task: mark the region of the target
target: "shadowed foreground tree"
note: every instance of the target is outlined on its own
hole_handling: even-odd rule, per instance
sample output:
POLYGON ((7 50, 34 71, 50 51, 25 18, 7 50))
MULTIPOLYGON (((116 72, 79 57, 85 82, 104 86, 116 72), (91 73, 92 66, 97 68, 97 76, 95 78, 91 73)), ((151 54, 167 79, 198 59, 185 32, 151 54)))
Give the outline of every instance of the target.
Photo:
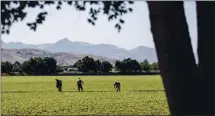
POLYGON ((215 109, 213 98, 214 100, 214 91, 215 79, 214 81, 215 75, 215 70, 214 72, 215 66, 215 17, 215 1, 206 2, 202 1, 198 1, 196 2, 197 6, 197 15, 198 23, 197 21, 198 31, 198 56, 199 60, 198 69, 198 77, 196 78, 197 90, 202 90, 200 94, 199 91, 196 91, 196 95, 198 95, 199 96, 197 100, 195 101, 199 101, 197 110, 202 113, 209 112, 208 114, 213 111, 213 115, 215 115, 215 112, 214 107, 215 109), (203 85, 203 87, 201 86, 197 86, 199 85, 203 85))
POLYGON ((214 74, 212 70, 214 65, 214 57, 213 59, 214 52, 213 46, 215 38, 214 34, 215 11, 215 2, 201 2, 197 2, 197 8, 198 30, 198 39, 202 43, 198 42, 198 50, 199 64, 197 67, 192 49, 191 41, 190 39, 183 6, 183 2, 148 2, 148 5, 150 13, 151 29, 153 36, 155 44, 159 62, 162 77, 167 96, 170 109, 172 115, 213 115, 213 94, 214 74), (201 68, 204 67, 205 69, 201 68))
MULTIPOLYGON (((189 34, 182 1, 166 2, 156 2, 152 1, 148 2, 147 1, 150 14, 151 29, 155 45, 162 77, 167 97, 170 110, 172 115, 213 115, 213 97, 214 71, 214 57, 215 23, 215 2, 199 1, 197 3, 198 39, 198 51, 199 65, 196 64, 189 34)), ((124 14, 132 11, 132 8, 127 7, 126 3, 134 3, 127 1, 90 1, 72 2, 68 1, 69 6, 73 4, 80 11, 85 11, 86 3, 89 3, 90 15, 88 22, 94 25, 97 18, 97 14, 102 11, 103 14, 108 15, 108 19, 118 19, 119 23, 114 26, 119 30, 124 22, 120 17, 124 14), (98 9, 93 7, 93 5, 101 5, 98 9)), ((1 14, 2 33, 9 33, 10 28, 13 23, 24 19, 27 14, 24 10, 26 7, 30 7, 34 8, 39 7, 42 9, 45 5, 51 5, 57 3, 57 9, 60 9, 63 2, 57 1, 59 2, 47 1, 43 2, 31 1, 13 2, 21 5, 16 8, 10 8, 10 1, 1 2, 1 14)), ((26 24, 32 29, 36 31, 37 24, 42 24, 45 19, 45 17, 48 13, 44 11, 38 14, 38 17, 35 22, 26 24)))
POLYGON ((194 86, 189 86, 193 83, 195 76, 196 68, 196 64, 193 53, 189 34, 188 29, 188 25, 187 25, 183 6, 183 2, 148 2, 150 13, 151 29, 156 47, 157 54, 164 85, 166 92, 171 112, 174 115, 187 115, 187 113, 194 113, 192 105, 194 104, 193 99, 193 92, 194 86), (186 67, 183 65, 186 64, 186 67))

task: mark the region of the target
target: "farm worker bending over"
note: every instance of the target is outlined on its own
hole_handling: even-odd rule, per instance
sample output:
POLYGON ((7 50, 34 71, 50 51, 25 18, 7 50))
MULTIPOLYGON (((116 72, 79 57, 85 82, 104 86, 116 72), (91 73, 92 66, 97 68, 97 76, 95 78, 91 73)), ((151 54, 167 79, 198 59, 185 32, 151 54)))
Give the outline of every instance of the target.
POLYGON ((56 88, 58 88, 58 91, 61 92, 62 92, 62 81, 61 80, 55 79, 56 81, 56 88))
POLYGON ((79 78, 78 82, 77 80, 78 91, 80 91, 80 88, 83 93, 83 90, 82 84, 84 84, 82 80, 79 78))
POLYGON ((119 81, 115 81, 114 83, 114 87, 116 90, 116 92, 120 92, 120 82, 119 81))

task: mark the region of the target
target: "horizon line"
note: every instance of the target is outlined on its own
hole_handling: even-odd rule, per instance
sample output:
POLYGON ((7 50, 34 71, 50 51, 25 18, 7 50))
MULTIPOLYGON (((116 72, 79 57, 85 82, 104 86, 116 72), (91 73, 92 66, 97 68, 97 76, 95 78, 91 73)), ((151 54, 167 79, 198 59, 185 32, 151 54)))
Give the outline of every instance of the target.
POLYGON ((127 49, 129 48, 122 47, 112 44, 100 43, 96 44, 88 42, 80 41, 73 41, 67 38, 62 38, 64 39, 59 39, 59 40, 55 42, 45 43, 35 44, 31 43, 27 43, 20 41, 12 41, 6 42, 2 39, 1 38, 1 42, 3 42, 7 44, 12 43, 19 43, 31 45, 36 45, 34 46, 45 44, 55 44, 60 41, 66 39, 70 41, 70 42, 79 43, 84 43, 94 45, 103 45, 101 44, 107 45, 111 45, 122 49, 129 50, 135 49, 139 47, 145 47, 153 49, 156 49, 154 47, 145 45, 140 45, 133 48, 127 49))

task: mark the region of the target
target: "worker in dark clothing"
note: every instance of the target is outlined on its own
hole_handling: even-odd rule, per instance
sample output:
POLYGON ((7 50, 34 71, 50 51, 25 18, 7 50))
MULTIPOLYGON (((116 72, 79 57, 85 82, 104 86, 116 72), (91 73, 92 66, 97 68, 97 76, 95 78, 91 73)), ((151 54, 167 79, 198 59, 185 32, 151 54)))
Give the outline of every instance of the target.
POLYGON ((80 91, 80 89, 83 93, 83 89, 82 84, 84 84, 84 82, 79 78, 78 82, 77 80, 78 91, 80 91))
POLYGON ((114 87, 116 90, 116 92, 120 92, 120 82, 119 81, 115 81, 114 83, 114 87))
POLYGON ((61 92, 62 92, 62 81, 61 80, 55 79, 56 81, 56 88, 58 88, 58 91, 61 92))

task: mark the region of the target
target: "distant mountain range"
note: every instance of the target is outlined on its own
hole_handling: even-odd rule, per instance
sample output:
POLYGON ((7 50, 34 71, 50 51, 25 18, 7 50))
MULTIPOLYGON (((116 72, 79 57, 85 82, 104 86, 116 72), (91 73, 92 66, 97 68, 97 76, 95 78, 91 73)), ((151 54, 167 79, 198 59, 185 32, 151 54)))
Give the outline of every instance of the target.
POLYGON ((107 44, 100 44, 94 45, 96 44, 91 44, 84 42, 73 42, 66 38, 60 40, 55 43, 50 43, 35 45, 31 44, 27 44, 20 42, 14 42, 4 43, 6 42, 2 41, 2 48, 13 49, 34 49, 43 50, 55 53, 58 52, 70 53, 83 54, 88 54, 96 56, 101 56, 107 58, 113 59, 122 60, 129 57, 135 59, 139 61, 144 61, 142 60, 146 59, 150 62, 154 62, 157 61, 157 58, 155 49, 143 46, 140 46, 131 50, 127 50, 123 48, 120 48, 116 46, 107 44))
POLYGON ((99 56, 96 56, 88 54, 82 54, 70 53, 58 52, 54 53, 47 51, 36 49, 8 49, 2 48, 1 51, 2 61, 8 61, 12 63, 16 62, 14 61, 20 61, 18 62, 22 63, 27 60, 31 58, 32 57, 53 57, 57 60, 57 64, 60 65, 71 65, 73 64, 80 59, 81 59, 86 56, 88 56, 94 58, 96 60, 104 61, 108 61, 112 64, 114 64, 116 60, 117 59, 112 59, 99 56))
MULTIPOLYGON (((136 48, 129 50, 123 49, 125 48, 120 48, 116 46, 108 44, 97 44, 97 45, 84 42, 73 42, 66 38, 60 40, 55 43, 48 43, 36 45, 31 44, 27 44, 20 42, 12 42, 6 43, 3 41, 1 41, 3 50, 2 59, 8 60, 6 59, 13 58, 11 61, 14 61, 16 57, 21 57, 20 60, 22 59, 22 61, 25 60, 30 57, 34 56, 52 56, 56 57, 57 60, 58 58, 58 62, 62 62, 59 64, 70 64, 75 62, 78 58, 82 58, 83 56, 87 54, 99 59, 108 59, 109 61, 122 60, 126 58, 130 58, 135 59, 139 61, 144 61, 142 60, 147 59, 150 63, 155 62, 157 62, 157 58, 155 49, 153 48, 148 47, 144 46, 140 46, 136 48), (30 55, 29 56, 21 56, 13 53, 18 53, 16 52, 26 54, 30 55), (32 56, 30 54, 31 54, 32 52, 32 56), (9 50, 12 49, 14 50, 9 50)), ((195 57, 197 56, 195 53, 195 57)))

